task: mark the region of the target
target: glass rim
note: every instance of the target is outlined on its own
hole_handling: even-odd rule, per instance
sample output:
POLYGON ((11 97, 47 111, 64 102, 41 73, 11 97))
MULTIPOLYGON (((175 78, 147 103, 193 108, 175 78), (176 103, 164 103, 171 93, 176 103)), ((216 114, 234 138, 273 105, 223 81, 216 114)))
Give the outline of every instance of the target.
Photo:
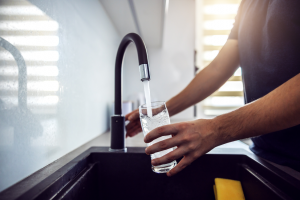
MULTIPOLYGON (((155 101, 151 102, 151 107, 152 109, 155 108, 159 107, 164 105, 166 108, 166 102, 164 101, 155 101), (154 104, 156 105, 153 105, 154 104)), ((146 103, 141 105, 138 107, 141 109, 147 109, 147 107, 146 103)))

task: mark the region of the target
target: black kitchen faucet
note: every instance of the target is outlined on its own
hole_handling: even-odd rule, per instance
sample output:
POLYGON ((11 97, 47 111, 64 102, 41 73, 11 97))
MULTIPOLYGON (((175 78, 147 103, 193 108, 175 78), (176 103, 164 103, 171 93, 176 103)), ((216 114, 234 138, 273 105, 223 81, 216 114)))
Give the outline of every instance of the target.
POLYGON ((123 59, 127 46, 132 42, 135 44, 137 51, 139 63, 139 68, 141 81, 150 81, 150 72, 148 62, 147 50, 145 45, 143 41, 139 35, 135 33, 128 33, 122 40, 119 46, 116 58, 115 67, 115 97, 114 114, 111 118, 111 144, 110 151, 126 151, 125 142, 125 118, 122 114, 122 69, 123 59))

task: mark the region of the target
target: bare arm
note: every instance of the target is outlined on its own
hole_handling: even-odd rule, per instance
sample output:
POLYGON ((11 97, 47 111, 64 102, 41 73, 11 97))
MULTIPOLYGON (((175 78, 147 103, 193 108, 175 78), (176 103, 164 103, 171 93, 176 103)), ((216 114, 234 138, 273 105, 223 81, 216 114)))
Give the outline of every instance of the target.
MULTIPOLYGON (((214 92, 226 82, 232 75, 237 68, 239 63, 238 46, 238 40, 228 40, 221 50, 217 56, 206 68, 199 72, 193 80, 189 84, 186 88, 177 95, 171 99, 167 102, 167 106, 170 116, 174 115, 191 106, 204 99, 208 96, 214 92)), ((139 115, 138 110, 136 110, 126 115, 126 120, 129 120, 130 122, 126 127, 127 132, 126 136, 131 137, 142 131, 139 119, 139 115)))
POLYGON ((170 115, 174 115, 195 104, 201 101, 210 95, 223 85, 232 75, 238 67, 239 63, 238 44, 238 40, 228 40, 221 50, 217 56, 208 66, 198 73, 195 77, 184 90, 174 97, 170 99, 167 103, 167 107, 170 115))
POLYGON ((235 111, 217 117, 209 120, 200 119, 194 121, 168 125, 152 130, 145 138, 145 142, 149 143, 156 138, 165 135, 174 135, 169 139, 152 145, 146 149, 146 153, 150 154, 176 146, 179 147, 175 150, 160 158, 152 160, 152 165, 158 165, 167 163, 182 156, 184 156, 180 163, 167 174, 170 176, 179 172, 196 159, 216 146, 232 141, 243 138, 257 136, 284 129, 300 124, 300 74, 298 74, 262 98, 235 111))
POLYGON ((224 143, 235 140, 250 137, 261 135, 295 126, 300 124, 300 74, 298 74, 265 96, 252 103, 249 104, 233 112, 216 117, 213 121, 216 126, 216 131, 220 138, 220 142, 224 143))

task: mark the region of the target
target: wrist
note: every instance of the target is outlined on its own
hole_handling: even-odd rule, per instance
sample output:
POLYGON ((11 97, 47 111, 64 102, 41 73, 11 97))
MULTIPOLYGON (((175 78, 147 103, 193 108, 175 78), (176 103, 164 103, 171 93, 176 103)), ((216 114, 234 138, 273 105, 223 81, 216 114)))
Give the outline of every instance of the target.
POLYGON ((176 114, 174 111, 175 110, 174 107, 170 101, 172 100, 170 100, 166 102, 166 106, 170 117, 176 114))
POLYGON ((232 134, 234 132, 229 131, 230 124, 231 123, 226 120, 224 120, 224 116, 226 119, 226 116, 222 115, 220 116, 218 116, 212 119, 211 120, 212 132, 213 130, 214 134, 216 137, 217 138, 216 143, 217 146, 230 142, 235 140, 232 134))
POLYGON ((213 119, 199 119, 195 121, 197 125, 197 131, 201 136, 202 138, 206 140, 206 145, 210 146, 209 147, 209 149, 211 149, 222 144, 223 144, 223 142, 220 137, 219 134, 218 129, 213 119))

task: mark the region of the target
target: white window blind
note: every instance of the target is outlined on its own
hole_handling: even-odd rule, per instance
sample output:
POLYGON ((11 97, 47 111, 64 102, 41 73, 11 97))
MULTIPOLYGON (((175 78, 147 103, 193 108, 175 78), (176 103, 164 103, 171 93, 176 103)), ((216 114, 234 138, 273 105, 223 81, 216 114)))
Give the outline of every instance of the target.
MULTIPOLYGON (((232 29, 234 21, 241 0, 197 0, 196 14, 196 41, 197 59, 196 64, 199 69, 200 70, 207 66, 217 55, 226 42, 231 29, 232 29)), ((244 105, 243 90, 243 86, 241 76, 241 68, 239 68, 230 79, 220 88, 214 93, 203 101, 200 105, 205 115, 214 115, 214 116, 226 113, 234 110, 244 105)))

